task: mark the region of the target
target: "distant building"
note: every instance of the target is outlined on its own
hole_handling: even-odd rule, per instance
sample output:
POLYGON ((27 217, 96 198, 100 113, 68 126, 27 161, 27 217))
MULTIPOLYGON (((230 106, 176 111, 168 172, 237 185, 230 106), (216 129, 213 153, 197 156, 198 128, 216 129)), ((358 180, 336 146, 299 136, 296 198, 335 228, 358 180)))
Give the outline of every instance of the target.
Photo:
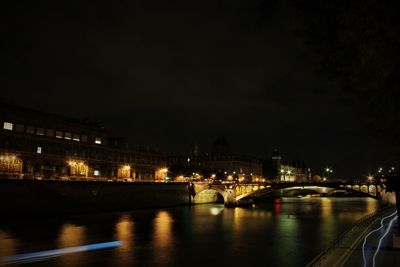
POLYGON ((221 137, 214 142, 211 153, 197 154, 199 153, 193 153, 185 155, 180 155, 170 156, 168 159, 168 164, 171 171, 171 175, 175 178, 189 177, 200 180, 205 179, 247 181, 260 181, 263 179, 262 174, 262 163, 258 160, 247 157, 236 155, 230 152, 230 148, 228 143, 225 139, 221 137))
POLYGON ((306 182, 311 180, 311 170, 305 165, 304 161, 294 160, 290 163, 282 159, 282 157, 277 149, 275 149, 272 154, 271 161, 271 165, 270 172, 272 175, 271 177, 278 181, 285 182, 306 182))
POLYGON ((160 153, 139 147, 131 148, 123 138, 111 138, 100 124, 82 120, 78 120, 39 111, 8 105, 0 104, 0 175, 3 177, 7 176, 25 178, 38 178, 61 179, 65 178, 76 179, 94 178, 101 179, 142 180, 161 180, 166 177, 167 158, 160 153))

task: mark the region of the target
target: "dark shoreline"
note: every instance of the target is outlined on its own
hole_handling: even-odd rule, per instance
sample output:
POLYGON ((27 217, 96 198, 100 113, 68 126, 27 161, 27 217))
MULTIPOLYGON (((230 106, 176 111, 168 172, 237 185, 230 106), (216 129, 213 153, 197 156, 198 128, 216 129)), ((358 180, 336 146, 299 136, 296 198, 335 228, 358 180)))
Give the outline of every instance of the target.
POLYGON ((17 216, 20 214, 44 215, 89 213, 98 212, 115 212, 154 208, 163 208, 190 204, 189 187, 187 183, 167 183, 145 182, 111 182, 77 181, 39 180, 11 179, 0 179, 0 202, 1 200, 0 211, 2 217, 13 216, 17 216))

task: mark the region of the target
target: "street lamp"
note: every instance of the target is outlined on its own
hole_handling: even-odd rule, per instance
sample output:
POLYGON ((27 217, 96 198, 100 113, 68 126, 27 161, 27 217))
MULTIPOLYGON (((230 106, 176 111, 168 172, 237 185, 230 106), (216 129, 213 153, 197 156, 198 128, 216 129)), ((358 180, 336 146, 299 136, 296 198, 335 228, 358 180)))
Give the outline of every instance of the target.
MULTIPOLYGON (((283 180, 285 183, 286 178, 285 180, 285 170, 283 169, 280 170, 281 176, 283 175, 283 180)), ((280 180, 281 180, 281 179, 280 178, 280 180)))
POLYGON ((324 171, 325 175, 325 177, 324 181, 325 181, 329 178, 329 174, 332 174, 333 173, 333 169, 329 167, 326 167, 324 171))
POLYGON ((291 181, 291 177, 292 171, 290 170, 288 170, 287 173, 289 177, 289 183, 291 181))

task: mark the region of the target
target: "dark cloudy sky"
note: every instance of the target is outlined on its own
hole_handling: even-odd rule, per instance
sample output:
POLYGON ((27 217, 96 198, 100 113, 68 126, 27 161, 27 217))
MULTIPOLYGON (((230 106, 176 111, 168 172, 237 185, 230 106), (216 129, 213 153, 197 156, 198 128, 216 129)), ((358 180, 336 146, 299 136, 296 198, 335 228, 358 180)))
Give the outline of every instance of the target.
POLYGON ((2 101, 79 118, 85 117, 102 122, 113 135, 128 137, 131 143, 148 144, 170 153, 189 152, 197 142, 201 152, 208 152, 214 139, 222 135, 228 139, 234 152, 261 157, 270 157, 273 148, 279 148, 288 159, 304 159, 317 173, 326 165, 332 166, 339 178, 357 178, 380 165, 392 165, 388 151, 366 126, 364 114, 355 101, 346 101, 337 85, 318 76, 314 71, 315 56, 311 48, 301 39, 293 34, 294 19, 285 1, 249 0, 216 0, 186 1, 144 0, 124 1, 115 1, 29 1, 12 1, 1 8, 1 61, 2 67, 0 96, 2 101))

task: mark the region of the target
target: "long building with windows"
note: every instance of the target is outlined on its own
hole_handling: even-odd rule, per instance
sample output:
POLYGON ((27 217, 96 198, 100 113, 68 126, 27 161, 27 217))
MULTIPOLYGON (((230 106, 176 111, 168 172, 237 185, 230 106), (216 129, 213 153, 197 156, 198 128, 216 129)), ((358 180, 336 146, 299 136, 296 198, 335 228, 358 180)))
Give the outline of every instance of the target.
POLYGON ((141 147, 130 147, 122 138, 111 138, 100 124, 87 121, 68 118, 58 115, 10 105, 0 104, 0 177, 28 178, 41 179, 85 179, 139 181, 163 181, 167 174, 167 157, 161 153, 141 147))

